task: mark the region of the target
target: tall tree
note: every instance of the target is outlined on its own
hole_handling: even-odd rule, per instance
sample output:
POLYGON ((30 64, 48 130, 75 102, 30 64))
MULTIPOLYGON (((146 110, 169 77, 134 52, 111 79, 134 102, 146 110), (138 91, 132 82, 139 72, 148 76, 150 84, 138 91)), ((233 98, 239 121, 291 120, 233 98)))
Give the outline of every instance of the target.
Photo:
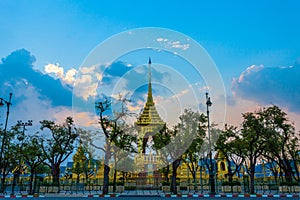
POLYGON ((33 194, 35 192, 34 189, 35 188, 33 184, 34 180, 36 177, 40 169, 42 169, 43 163, 45 160, 45 156, 44 156, 41 148, 38 142, 39 140, 38 136, 34 135, 32 136, 28 136, 26 137, 26 141, 25 143, 22 151, 23 151, 22 155, 23 155, 25 162, 25 164, 30 172, 29 185, 29 194, 33 194))
POLYGON ((103 133, 105 137, 105 144, 104 148, 100 147, 105 153, 104 156, 104 169, 103 190, 103 194, 108 194, 109 176, 110 168, 109 163, 111 159, 112 155, 112 146, 117 144, 116 141, 119 135, 125 134, 125 130, 120 127, 125 124, 124 119, 124 118, 129 115, 126 105, 127 99, 125 98, 120 97, 118 101, 119 104, 115 107, 120 107, 120 111, 113 111, 111 105, 112 107, 112 102, 110 98, 105 98, 102 100, 95 103, 95 107, 99 118, 99 123, 101 127, 103 133))
POLYGON ((202 135, 202 128, 199 127, 199 121, 201 117, 198 118, 199 114, 194 114, 194 112, 188 109, 186 109, 183 114, 179 118, 179 123, 174 126, 173 130, 168 130, 167 128, 168 133, 166 135, 170 136, 170 140, 169 144, 164 147, 161 151, 165 151, 168 159, 165 161, 172 163, 172 169, 171 186, 171 190, 175 195, 177 192, 177 187, 176 183, 177 175, 177 170, 183 158, 183 155, 188 149, 195 139, 200 139, 199 134, 202 135), (196 115, 197 119, 193 119, 196 115))
POLYGON ((196 175, 199 168, 198 161, 200 160, 201 154, 199 150, 203 144, 206 133, 206 127, 207 119, 205 115, 198 112, 195 112, 190 109, 186 109, 180 118, 182 126, 182 131, 187 132, 193 136, 194 137, 190 138, 192 142, 189 147, 183 155, 183 159, 182 160, 187 166, 192 175, 193 179, 193 182, 196 183, 196 175))
POLYGON ((289 122, 287 118, 287 114, 281 110, 278 106, 273 105, 267 108, 262 108, 258 113, 263 120, 264 132, 264 136, 263 138, 267 146, 266 150, 264 153, 264 157, 277 163, 284 172, 286 181, 291 182, 294 178, 299 182, 299 173, 298 169, 299 163, 299 156, 298 152, 300 151, 299 140, 299 134, 296 133, 294 125, 289 122), (293 175, 295 171, 295 176, 293 175))
POLYGON ((77 183, 81 182, 80 181, 80 175, 84 173, 86 171, 87 165, 87 157, 83 146, 80 142, 80 144, 76 152, 73 156, 73 162, 72 173, 77 175, 77 183))
POLYGON ((251 112, 243 114, 244 121, 243 119, 241 133, 242 139, 238 141, 243 145, 243 151, 241 155, 238 156, 242 156, 245 161, 245 166, 250 177, 250 193, 254 193, 255 167, 259 158, 261 157, 266 148, 266 145, 264 140, 263 139, 264 130, 263 125, 262 118, 256 113, 258 112, 252 113, 251 112))
MULTIPOLYGON (((116 190, 116 185, 117 171, 119 170, 118 165, 119 167, 119 162, 125 158, 128 158, 129 154, 135 152, 136 152, 134 147, 133 144, 135 140, 136 142, 136 137, 132 135, 126 134, 125 132, 121 134, 119 134, 117 135, 112 146, 112 153, 114 162, 114 166, 113 185, 113 192, 117 191, 116 190)), ((125 124, 121 126, 121 130, 127 129, 128 130, 131 128, 127 125, 125 124)))
POLYGON ((240 133, 237 127, 225 125, 225 128, 219 135, 218 141, 216 143, 216 149, 223 154, 225 158, 227 163, 228 179, 229 182, 232 182, 234 174, 239 171, 239 170, 244 162, 244 158, 242 157, 237 156, 237 155, 241 155, 243 150, 243 147, 240 141, 239 142, 239 137, 240 133))
POLYGON ((60 175, 60 166, 72 153, 75 146, 75 142, 78 136, 72 117, 67 117, 63 124, 57 124, 53 121, 45 120, 41 121, 41 131, 46 129, 50 131, 50 137, 40 137, 40 146, 46 159, 45 164, 51 168, 51 172, 53 179, 53 184, 60 185, 59 179, 60 175))
POLYGON ((164 127, 155 134, 152 136, 153 142, 154 142, 152 148, 157 152, 155 153, 161 157, 161 158, 159 161, 160 166, 158 166, 160 172, 163 173, 166 182, 169 183, 170 163, 169 165, 168 159, 168 155, 169 157, 168 151, 162 149, 170 143, 171 139, 170 131, 168 130, 166 124, 164 127))
POLYGON ((170 131, 171 139, 170 143, 167 146, 168 153, 170 158, 171 158, 172 167, 171 186, 171 191, 175 194, 177 194, 177 182, 176 184, 177 176, 177 170, 180 165, 182 158, 183 152, 184 154, 184 150, 181 145, 181 144, 186 143, 184 136, 183 138, 180 131, 180 125, 176 125, 172 131, 170 131))

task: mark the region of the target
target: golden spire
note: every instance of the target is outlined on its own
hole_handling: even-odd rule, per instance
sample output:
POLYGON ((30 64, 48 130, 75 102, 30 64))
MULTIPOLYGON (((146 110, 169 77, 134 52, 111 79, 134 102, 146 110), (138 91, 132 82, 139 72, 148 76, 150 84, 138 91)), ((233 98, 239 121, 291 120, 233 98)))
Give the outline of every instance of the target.
POLYGON ((154 106, 153 98, 152 94, 152 90, 151 77, 152 73, 151 75, 151 59, 149 56, 148 67, 148 95, 146 105, 149 106, 154 106))
POLYGON ((138 125, 143 125, 141 126, 150 125, 161 125, 166 123, 161 119, 155 107, 155 102, 154 104, 152 93, 151 74, 151 58, 149 58, 148 65, 148 77, 149 80, 148 85, 148 92, 147 101, 143 110, 136 123, 138 125))

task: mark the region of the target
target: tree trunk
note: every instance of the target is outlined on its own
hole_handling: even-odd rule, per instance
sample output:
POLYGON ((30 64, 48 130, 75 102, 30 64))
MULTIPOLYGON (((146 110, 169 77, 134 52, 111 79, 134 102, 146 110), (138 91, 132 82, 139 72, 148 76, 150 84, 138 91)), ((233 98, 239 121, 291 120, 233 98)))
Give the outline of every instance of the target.
POLYGON ((5 181, 7 174, 5 173, 6 169, 6 165, 4 163, 4 166, 2 170, 3 170, 2 174, 1 185, 1 193, 4 193, 6 189, 5 188, 5 181))
POLYGON ((107 137, 106 140, 106 149, 104 161, 104 171, 103 188, 103 194, 108 194, 109 190, 108 191, 109 185, 109 171, 110 173, 109 161, 111 157, 111 145, 107 137))
POLYGON ((233 181, 233 177, 232 173, 228 173, 228 181, 231 182, 233 181))
POLYGON ((59 163, 55 163, 51 166, 53 166, 52 169, 53 184, 57 186, 59 186, 60 169, 60 165, 59 163))
POLYGON ((164 171, 165 180, 168 184, 169 182, 169 176, 168 176, 170 169, 170 165, 167 165, 164 171))
POLYGON ((80 181, 80 174, 77 174, 76 182, 77 184, 78 185, 80 181))
POLYGON ((284 155, 283 161, 282 159, 283 165, 284 167, 282 168, 285 174, 285 178, 286 182, 292 182, 293 178, 293 171, 292 167, 290 163, 290 160, 286 158, 286 156, 284 153, 283 157, 284 155))
POLYGON ((34 172, 34 176, 33 189, 32 193, 33 195, 36 191, 37 181, 37 174, 38 173, 34 172))
POLYGON ((296 163, 300 163, 295 159, 293 159, 294 167, 295 172, 296 176, 294 176, 295 180, 299 183, 297 184, 300 185, 300 174, 298 169, 298 165, 300 165, 296 163))
POLYGON ((17 172, 13 173, 13 181, 11 194, 14 195, 14 191, 16 183, 16 181, 17 173, 15 173, 17 172))
POLYGON ((122 172, 122 176, 123 180, 122 181, 124 186, 125 184, 125 175, 126 177, 125 173, 128 173, 123 171, 122 172))
POLYGON ((172 163, 172 172, 171 187, 171 192, 174 192, 172 193, 177 194, 177 187, 176 183, 177 173, 177 168, 178 168, 180 164, 180 160, 178 159, 177 159, 172 163))
POLYGON ((278 183, 278 173, 274 171, 273 173, 276 186, 278 183))
POLYGON ((209 178, 210 192, 211 194, 215 194, 216 193, 215 176, 214 171, 215 167, 213 162, 212 161, 212 154, 210 151, 210 158, 208 168, 209 174, 209 178))
POLYGON ((255 192, 254 184, 255 178, 255 164, 251 163, 250 166, 250 194, 254 194, 255 192))
POLYGON ((113 192, 117 191, 116 190, 116 179, 117 175, 117 171, 115 168, 113 178, 113 192))
POLYGON ((5 176, 3 176, 3 178, 1 180, 1 193, 4 193, 5 191, 5 176))
POLYGON ((58 188, 58 194, 60 191, 60 164, 58 163, 53 163, 52 172, 53 181, 52 185, 55 186, 59 187, 58 188))
POLYGON ((105 164, 104 167, 104 173, 103 188, 103 194, 108 194, 109 178, 110 167, 109 166, 105 164))
POLYGON ((288 169, 286 170, 285 171, 285 176, 286 182, 292 182, 293 179, 292 170, 288 169))
POLYGON ((192 177, 193 179, 193 183, 196 183, 196 171, 192 171, 194 172, 191 171, 192 177))
POLYGON ((86 171, 85 174, 85 183, 88 184, 89 184, 89 180, 90 176, 88 171, 86 171))
POLYGON ((211 194, 215 194, 216 193, 215 180, 214 172, 211 170, 209 172, 209 177, 210 191, 211 194))
POLYGON ((34 193, 33 190, 33 182, 34 172, 32 171, 30 172, 29 187, 29 195, 32 195, 34 193))

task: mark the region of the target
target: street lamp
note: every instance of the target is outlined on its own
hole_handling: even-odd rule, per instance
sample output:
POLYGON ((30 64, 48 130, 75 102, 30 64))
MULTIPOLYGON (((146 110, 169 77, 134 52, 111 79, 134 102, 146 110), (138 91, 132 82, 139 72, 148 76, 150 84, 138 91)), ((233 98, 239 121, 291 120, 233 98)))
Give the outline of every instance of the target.
POLYGON ((26 122, 22 122, 22 120, 18 120, 17 122, 17 126, 23 126, 23 131, 22 132, 24 135, 25 131, 25 127, 28 126, 32 126, 32 124, 33 120, 29 120, 26 122))
POLYGON ((4 129, 1 145, 0 160, 0 165, 2 165, 2 159, 4 148, 6 137, 6 133, 8 121, 9 113, 10 106, 12 105, 11 102, 12 93, 9 94, 9 99, 8 101, 4 100, 6 99, 0 98, 0 107, 4 106, 6 103, 7 108, 6 119, 4 129))
POLYGON ((22 157, 23 156, 19 157, 21 154, 21 149, 23 145, 24 140, 25 128, 27 126, 32 126, 32 120, 28 120, 28 122, 22 122, 22 120, 18 120, 17 122, 17 126, 23 126, 22 135, 21 137, 18 137, 19 142, 18 147, 18 155, 19 159, 16 160, 18 165, 13 174, 12 192, 11 194, 13 195, 14 193, 14 189, 16 185, 17 182, 18 184, 19 177, 21 173, 22 167, 22 157))
POLYGON ((211 194, 215 194, 216 190, 215 189, 214 170, 214 165, 212 159, 211 142, 210 124, 209 115, 209 107, 212 106, 212 103, 209 96, 208 95, 207 91, 206 93, 206 97, 207 113, 208 130, 209 149, 209 161, 210 159, 209 168, 209 176, 210 190, 211 194))

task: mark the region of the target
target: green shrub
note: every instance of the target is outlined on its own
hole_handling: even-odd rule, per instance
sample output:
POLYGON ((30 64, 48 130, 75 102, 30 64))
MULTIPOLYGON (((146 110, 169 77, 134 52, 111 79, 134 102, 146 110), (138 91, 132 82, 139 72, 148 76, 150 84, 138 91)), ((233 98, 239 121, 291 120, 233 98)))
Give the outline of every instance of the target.
POLYGON ((107 185, 112 186, 114 185, 113 182, 108 182, 110 183, 107 185))
POLYGON ((135 190, 136 188, 136 186, 125 186, 125 190, 135 190))
POLYGON ((232 181, 233 186, 241 186, 241 183, 238 181, 232 181))
POLYGON ((116 186, 124 186, 124 183, 122 182, 116 182, 116 186))
POLYGON ((165 181, 163 181, 162 184, 162 186, 170 186, 170 183, 165 181))
POLYGON ((230 182, 228 181, 223 181, 222 184, 222 186, 229 186, 230 184, 230 182))
POLYGON ((284 182, 280 182, 279 185, 282 186, 298 186, 298 182, 292 181, 293 182, 289 182, 283 181, 284 182))
POLYGON ((187 190, 187 187, 186 186, 182 186, 181 185, 180 190, 187 190))
POLYGON ((224 181, 223 183, 222 181, 222 186, 241 186, 241 183, 238 181, 234 181, 228 182, 230 181, 224 181))

